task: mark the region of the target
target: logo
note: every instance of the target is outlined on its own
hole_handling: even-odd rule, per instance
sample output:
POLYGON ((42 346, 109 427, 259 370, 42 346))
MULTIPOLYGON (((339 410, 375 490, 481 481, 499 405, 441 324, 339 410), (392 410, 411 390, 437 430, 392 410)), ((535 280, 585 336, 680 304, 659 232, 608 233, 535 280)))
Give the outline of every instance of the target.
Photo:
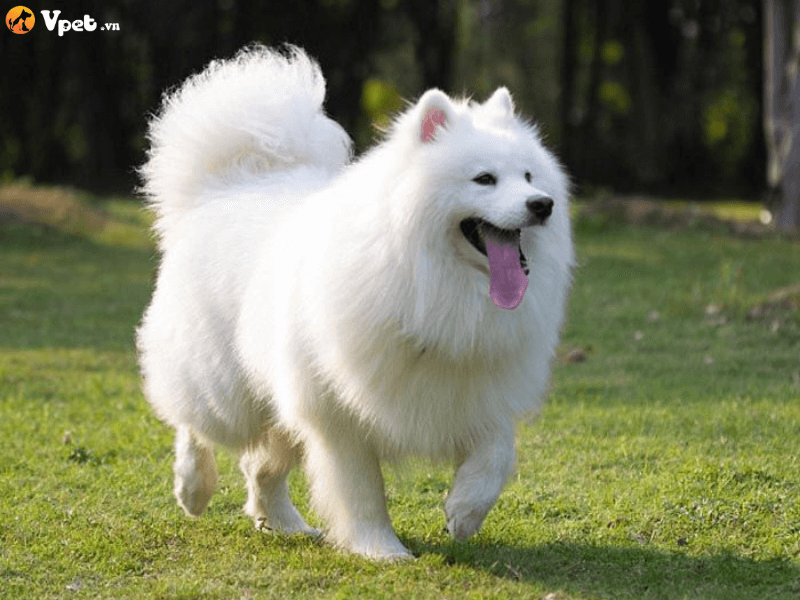
POLYGON ((35 17, 33 11, 24 6, 17 6, 8 11, 6 18, 6 24, 10 31, 16 34, 24 34, 29 32, 33 27, 35 23, 35 17))
MULTIPOLYGON (((62 10, 40 10, 46 29, 51 32, 57 31, 58 36, 62 37, 66 32, 93 32, 98 30, 98 22, 88 14, 84 14, 81 19, 59 19, 62 10)), ((10 31, 16 34, 26 34, 33 28, 36 19, 33 11, 24 6, 17 6, 8 11, 6 18, 6 24, 10 31)), ((100 31, 120 31, 120 25, 116 23, 107 23, 99 27, 100 31)))

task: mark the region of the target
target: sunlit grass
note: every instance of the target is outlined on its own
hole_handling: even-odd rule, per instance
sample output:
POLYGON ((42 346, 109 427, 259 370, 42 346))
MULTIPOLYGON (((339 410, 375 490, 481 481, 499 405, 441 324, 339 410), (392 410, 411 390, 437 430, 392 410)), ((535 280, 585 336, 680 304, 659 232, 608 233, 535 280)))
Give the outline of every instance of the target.
MULTIPOLYGON (((610 222, 576 225, 579 262, 563 344, 586 359, 556 366, 550 399, 538 420, 519 425, 518 470, 475 540, 454 544, 443 530, 442 502, 452 478, 451 468, 418 461, 385 470, 390 511, 401 539, 419 556, 414 562, 381 566, 340 553, 312 539, 277 537, 255 531, 240 509, 246 498, 235 457, 219 451, 220 483, 206 515, 196 520, 186 518, 172 499, 172 433, 154 417, 141 394, 132 334, 150 294, 157 257, 140 207, 123 199, 70 198, 71 215, 49 191, 47 207, 0 223, 0 505, 0 598, 392 598, 707 599, 800 598, 800 314, 792 297, 776 302, 773 292, 800 280, 800 242, 777 238, 741 239, 694 228, 665 231, 610 222)), ((306 483, 298 471, 290 481, 301 511, 308 512, 306 483)))
POLYGON ((695 209, 703 211, 716 216, 721 219, 743 222, 754 222, 759 221, 764 210, 762 206, 751 202, 729 201, 723 202, 711 202, 699 204, 696 203, 691 206, 695 209))

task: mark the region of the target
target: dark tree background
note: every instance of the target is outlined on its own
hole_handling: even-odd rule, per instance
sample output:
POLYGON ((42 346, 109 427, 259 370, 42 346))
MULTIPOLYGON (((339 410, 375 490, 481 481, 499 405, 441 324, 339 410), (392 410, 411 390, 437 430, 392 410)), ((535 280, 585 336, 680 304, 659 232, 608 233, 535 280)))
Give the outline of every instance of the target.
POLYGON ((565 153, 586 180, 612 184, 616 187, 671 189, 689 195, 721 193, 757 194, 763 188, 765 159, 761 122, 761 12, 759 3, 748 0, 683 0, 643 2, 629 2, 594 0, 565 0, 564 69, 562 73, 561 115, 565 153))
POLYGON ((378 124, 430 86, 482 99, 498 85, 508 85, 522 111, 534 115, 578 184, 578 189, 587 193, 598 187, 646 193, 704 197, 727 195, 761 200, 766 194, 766 146, 763 132, 765 32, 761 0, 294 0, 220 0, 209 2, 135 0, 85 0, 62 4, 60 18, 78 19, 87 13, 99 23, 95 32, 49 32, 36 6, 36 25, 28 35, 2 34, 0 44, 5 70, 0 106, 0 177, 7 181, 24 176, 43 183, 68 183, 99 191, 129 191, 135 184, 132 168, 143 161, 145 117, 157 108, 161 93, 217 57, 229 56, 251 40, 273 45, 287 42, 303 46, 319 60, 328 80, 327 110, 354 136, 361 150, 369 145, 378 124), (119 23, 119 31, 100 31, 105 23, 119 23))

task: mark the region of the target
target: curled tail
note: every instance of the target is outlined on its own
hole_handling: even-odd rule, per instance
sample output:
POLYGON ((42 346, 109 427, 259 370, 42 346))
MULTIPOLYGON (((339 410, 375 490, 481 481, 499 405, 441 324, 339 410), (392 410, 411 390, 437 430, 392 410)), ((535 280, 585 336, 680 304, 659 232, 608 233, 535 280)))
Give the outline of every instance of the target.
POLYGON ((335 172, 350 159, 351 140, 339 125, 324 115, 322 107, 325 93, 325 81, 318 65, 299 48, 288 47, 285 55, 260 45, 244 48, 234 59, 213 61, 204 71, 191 77, 177 90, 165 95, 161 111, 150 121, 148 138, 151 144, 147 162, 139 169, 144 182, 142 189, 157 215, 156 230, 163 237, 180 217, 203 202, 203 191, 211 189, 226 181, 237 181, 248 175, 266 174, 302 166, 310 166, 335 172))

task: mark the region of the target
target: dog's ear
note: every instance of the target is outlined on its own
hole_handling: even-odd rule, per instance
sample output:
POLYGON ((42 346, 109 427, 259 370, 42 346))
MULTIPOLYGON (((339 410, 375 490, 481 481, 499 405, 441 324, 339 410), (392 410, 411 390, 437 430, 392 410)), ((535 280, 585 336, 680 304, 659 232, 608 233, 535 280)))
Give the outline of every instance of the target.
POLYGON ((493 94, 484 104, 485 107, 495 112, 509 115, 513 115, 514 111, 514 104, 509 90, 505 87, 499 87, 493 94))
POLYGON ((437 89, 432 89, 423 94, 418 103, 419 115, 421 115, 420 134, 420 138, 423 143, 431 142, 435 139, 437 130, 442 127, 447 127, 448 123, 452 122, 454 115, 452 103, 446 94, 437 89))

